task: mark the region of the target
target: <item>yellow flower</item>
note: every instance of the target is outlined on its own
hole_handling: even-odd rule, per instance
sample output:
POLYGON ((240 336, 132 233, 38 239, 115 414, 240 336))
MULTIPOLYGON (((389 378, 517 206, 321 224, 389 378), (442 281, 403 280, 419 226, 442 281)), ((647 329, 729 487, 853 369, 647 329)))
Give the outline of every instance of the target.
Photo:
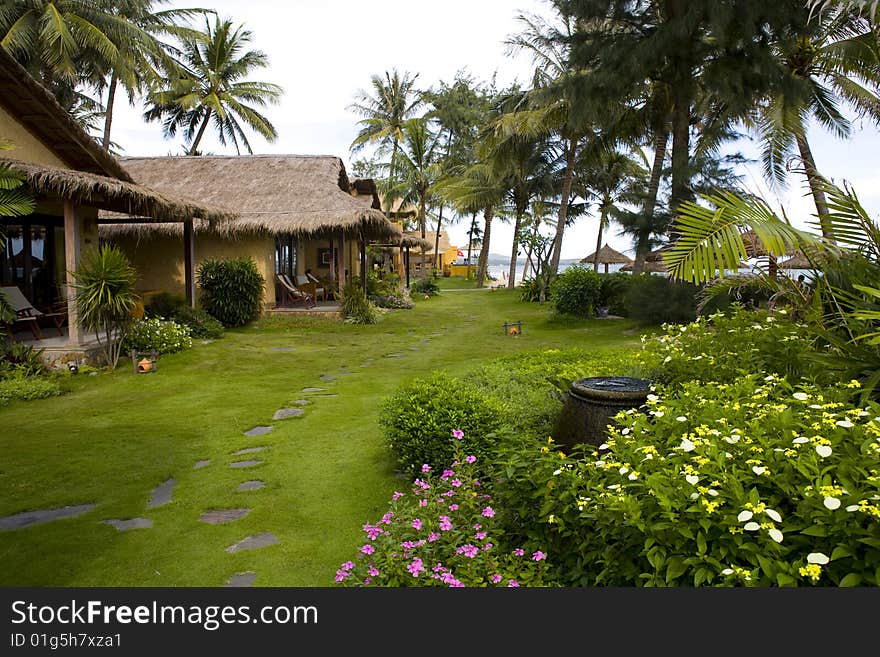
POLYGON ((808 564, 808 565, 799 569, 799 574, 804 577, 809 577, 813 582, 817 582, 820 578, 821 574, 821 567, 817 564, 808 564))

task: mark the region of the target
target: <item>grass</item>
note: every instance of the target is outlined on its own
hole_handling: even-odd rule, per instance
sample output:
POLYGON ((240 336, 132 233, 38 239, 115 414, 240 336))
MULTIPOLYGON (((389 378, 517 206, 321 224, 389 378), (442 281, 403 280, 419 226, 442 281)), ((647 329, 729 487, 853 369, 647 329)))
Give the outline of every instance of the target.
POLYGON ((93 502, 98 507, 85 515, 13 531, 0 531, 1 586, 219 586, 237 572, 256 571, 256 586, 329 586, 339 563, 353 556, 362 538, 361 525, 382 515, 393 490, 402 486, 377 427, 378 403, 404 382, 439 368, 460 374, 495 356, 543 348, 636 346, 639 338, 633 324, 625 321, 554 321, 547 307, 519 302, 517 293, 501 290, 443 294, 416 303, 416 309, 393 311, 373 326, 353 326, 322 318, 268 318, 251 327, 228 332, 224 339, 160 358, 156 374, 134 375, 124 362, 116 372, 66 378, 67 395, 51 399, 13 403, 1 409, 0 517, 30 510, 93 502), (226 525, 207 525, 196 520, 207 509, 252 507, 247 517, 226 525), (230 554, 224 549, 245 537, 263 532, 274 532, 280 543, 267 548, 230 554), (177 481, 171 504, 146 510, 151 490, 172 476, 177 481), (150 529, 121 532, 99 520, 148 517, 155 525, 150 529), (272 413, 298 399, 309 399, 304 417, 272 422, 272 413), (511 337, 503 334, 503 321, 523 321, 523 336, 511 337), (276 427, 269 435, 249 439, 243 432, 261 423, 276 427), (247 470, 230 469, 230 461, 255 457, 265 462, 247 470), (262 490, 238 493, 238 484, 254 478, 267 482, 262 490), (263 445, 268 449, 254 456, 232 457, 232 451, 263 445), (310 394, 301 392, 304 387, 324 387, 326 392, 310 394), (209 458, 211 465, 196 471, 194 463, 209 458), (321 381, 321 375, 336 376, 335 382, 321 381))

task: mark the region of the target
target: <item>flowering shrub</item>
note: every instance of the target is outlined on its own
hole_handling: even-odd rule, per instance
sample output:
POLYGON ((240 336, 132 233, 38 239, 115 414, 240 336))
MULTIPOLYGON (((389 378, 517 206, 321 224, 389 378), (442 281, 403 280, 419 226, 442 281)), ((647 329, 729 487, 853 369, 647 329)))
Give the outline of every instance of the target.
POLYGON ((773 375, 714 385, 691 383, 649 396, 646 414, 632 410, 620 414, 607 442, 580 461, 552 452, 508 454, 503 471, 505 483, 494 490, 499 504, 524 518, 520 526, 508 528, 551 547, 558 582, 565 585, 760 585, 880 585, 880 406, 873 403, 863 409, 847 403, 858 383, 824 389, 805 383, 794 386, 773 375))
POLYGON ((739 307, 729 314, 717 313, 708 317, 701 317, 688 325, 664 325, 662 334, 649 338, 643 336, 644 366, 650 373, 648 377, 666 383, 696 380, 730 382, 745 374, 777 374, 793 380, 804 376, 822 378, 822 371, 816 358, 815 337, 803 326, 788 321, 782 310, 778 315, 770 315, 765 311, 749 311, 739 307))
POLYGON ((133 323, 125 339, 123 352, 130 350, 147 351, 153 348, 160 353, 172 353, 190 348, 192 343, 189 327, 181 325, 173 321, 156 318, 143 320, 133 323))
POLYGON ((581 266, 571 266, 559 275, 552 285, 552 294, 557 312, 589 318, 594 316, 602 295, 602 280, 599 274, 589 268, 581 266))
POLYGON ((496 512, 490 496, 476 477, 476 456, 466 454, 462 442, 463 432, 455 430, 452 450, 455 458, 450 467, 438 473, 427 464, 422 467, 422 476, 413 483, 411 493, 394 492, 389 509, 377 523, 364 525, 366 538, 355 559, 341 564, 334 580, 344 586, 443 586, 447 587, 542 586, 547 556, 543 551, 507 546, 496 522, 496 512))

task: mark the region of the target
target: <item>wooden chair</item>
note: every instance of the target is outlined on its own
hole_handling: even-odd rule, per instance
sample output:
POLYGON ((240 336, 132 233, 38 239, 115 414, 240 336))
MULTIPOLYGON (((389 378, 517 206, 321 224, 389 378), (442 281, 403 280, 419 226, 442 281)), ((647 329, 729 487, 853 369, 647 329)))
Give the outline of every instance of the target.
POLYGON ((307 308, 314 307, 316 304, 313 296, 293 285, 287 276, 283 274, 277 274, 276 279, 281 287, 282 297, 282 305, 295 305, 301 303, 307 308))
POLYGON ((323 286, 319 287, 320 283, 317 279, 308 275, 298 275, 296 278, 296 286, 300 289, 308 293, 311 293, 315 300, 326 300, 326 292, 323 286))
POLYGON ((67 320, 67 313, 55 311, 49 312, 42 312, 34 307, 26 298, 19 288, 15 286, 9 287, 0 287, 0 292, 6 299, 16 314, 15 320, 11 323, 13 333, 16 324, 25 324, 30 329, 35 339, 39 340, 43 339, 38 320, 45 319, 50 320, 58 331, 59 336, 63 335, 62 325, 67 320))

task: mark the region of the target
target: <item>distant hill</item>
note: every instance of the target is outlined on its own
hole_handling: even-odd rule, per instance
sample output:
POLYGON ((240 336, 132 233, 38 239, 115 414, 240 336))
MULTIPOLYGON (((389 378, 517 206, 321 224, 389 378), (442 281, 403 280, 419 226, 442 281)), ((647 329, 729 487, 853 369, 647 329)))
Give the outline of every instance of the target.
MULTIPOLYGON (((489 255, 488 262, 489 266, 509 266, 510 262, 510 256, 490 253, 489 255)), ((560 259, 560 265, 569 265, 578 263, 581 259, 575 258, 573 259, 560 259)), ((523 265, 527 262, 525 257, 520 257, 517 263, 523 265)))

